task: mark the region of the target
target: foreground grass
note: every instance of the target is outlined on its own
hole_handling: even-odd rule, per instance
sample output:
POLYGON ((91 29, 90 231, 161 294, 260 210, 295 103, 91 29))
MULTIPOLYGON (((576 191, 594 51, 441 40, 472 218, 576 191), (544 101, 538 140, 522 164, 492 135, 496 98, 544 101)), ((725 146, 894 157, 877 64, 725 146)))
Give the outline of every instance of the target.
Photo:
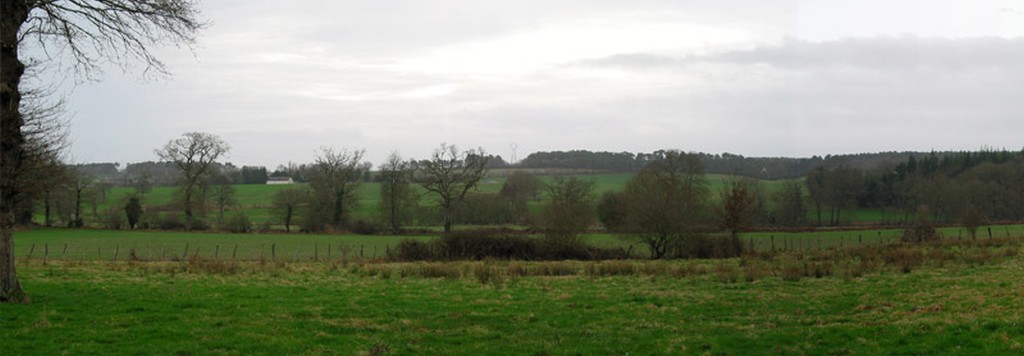
POLYGON ((194 259, 182 262, 100 262, 20 260, 19 274, 34 303, 26 305, 0 305, 0 354, 112 353, 373 354, 385 353, 498 354, 826 353, 1009 354, 1024 352, 1024 309, 1019 302, 1024 293, 1024 263, 1014 242, 969 246, 949 244, 918 248, 892 247, 894 260, 852 254, 822 255, 785 254, 774 257, 719 261, 577 262, 333 263, 235 262, 194 259), (794 266, 828 264, 835 269, 819 278, 785 272, 794 266), (912 267, 904 269, 898 259, 916 255, 912 267))

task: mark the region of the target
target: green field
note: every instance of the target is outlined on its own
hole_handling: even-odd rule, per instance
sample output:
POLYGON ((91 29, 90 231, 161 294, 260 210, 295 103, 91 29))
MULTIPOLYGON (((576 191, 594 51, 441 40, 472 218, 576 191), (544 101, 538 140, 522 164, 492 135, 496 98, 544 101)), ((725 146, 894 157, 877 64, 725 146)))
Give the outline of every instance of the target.
POLYGON ((473 354, 961 354, 1019 354, 1024 351, 1023 261, 1019 243, 940 245, 862 253, 849 256, 842 252, 826 255, 784 254, 765 260, 606 262, 461 262, 449 263, 237 262, 194 259, 183 262, 103 262, 19 260, 19 276, 33 303, 25 305, 0 305, 0 354, 473 354), (904 258, 925 258, 907 266, 904 258))

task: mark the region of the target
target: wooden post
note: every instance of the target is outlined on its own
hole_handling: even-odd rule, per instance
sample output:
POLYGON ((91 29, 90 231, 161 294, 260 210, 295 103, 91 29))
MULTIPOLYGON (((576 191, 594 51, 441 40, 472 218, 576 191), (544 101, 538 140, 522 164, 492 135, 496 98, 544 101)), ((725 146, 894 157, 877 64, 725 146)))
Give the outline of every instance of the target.
POLYGON ((328 244, 327 254, 327 258, 329 261, 332 257, 332 248, 331 244, 328 244))
POLYGON ((47 263, 48 259, 48 243, 45 243, 44 246, 44 262, 43 260, 44 265, 47 263))
POLYGON ((318 243, 314 243, 314 262, 318 261, 318 243))
POLYGON ((272 260, 275 261, 276 261, 276 243, 272 244, 272 260))
POLYGON ((27 257, 26 256, 26 260, 31 259, 32 255, 34 252, 35 247, 35 243, 33 243, 31 247, 30 251, 27 257))
POLYGON ((112 261, 116 261, 119 254, 119 245, 116 245, 115 249, 115 253, 112 259, 112 261))
POLYGON ((860 244, 858 245, 863 244, 862 234, 858 234, 858 244, 860 244))
POLYGON ((363 258, 364 256, 364 245, 361 244, 360 247, 360 258, 363 258))
POLYGON ((64 246, 62 254, 61 259, 65 259, 66 257, 67 247, 67 243, 65 243, 64 246))
POLYGON ((236 244, 234 247, 232 255, 232 260, 236 260, 237 250, 238 245, 236 244))
POLYGON ((219 245, 215 245, 215 250, 214 259, 216 260, 219 256, 219 245))
POLYGON ((993 235, 992 232, 991 227, 987 227, 987 230, 990 241, 991 240, 993 235))
POLYGON ((772 234, 770 239, 771 243, 771 250, 773 254, 776 251, 775 246, 775 236, 773 235, 772 234))
POLYGON ((182 261, 183 260, 187 259, 188 256, 189 244, 187 241, 186 244, 182 257, 182 261))

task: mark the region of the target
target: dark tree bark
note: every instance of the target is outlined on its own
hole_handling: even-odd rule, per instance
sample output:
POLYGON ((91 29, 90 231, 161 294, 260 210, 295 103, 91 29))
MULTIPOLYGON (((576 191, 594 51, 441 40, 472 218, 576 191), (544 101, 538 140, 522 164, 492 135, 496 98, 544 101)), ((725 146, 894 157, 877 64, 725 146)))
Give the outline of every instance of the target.
POLYGON ((0 185, 0 302, 27 302, 28 298, 23 291, 16 276, 13 248, 13 229, 15 222, 15 209, 18 197, 18 178, 25 156, 24 147, 25 141, 21 129, 24 122, 20 112, 21 94, 19 90, 21 79, 26 67, 20 60, 18 53, 18 32, 21 26, 28 18, 29 8, 25 1, 1 0, 0 5, 0 59, 0 119, 0 185))

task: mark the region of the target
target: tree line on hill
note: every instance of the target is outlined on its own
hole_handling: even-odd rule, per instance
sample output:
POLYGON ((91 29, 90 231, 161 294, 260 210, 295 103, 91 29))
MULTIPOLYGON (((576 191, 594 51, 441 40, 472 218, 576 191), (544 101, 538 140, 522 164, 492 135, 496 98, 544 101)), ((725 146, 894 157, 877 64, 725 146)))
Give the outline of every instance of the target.
POLYGON ((881 210, 883 223, 910 223, 916 218, 926 217, 932 221, 949 224, 958 223, 964 225, 972 235, 976 227, 987 222, 1016 222, 1024 220, 1024 153, 1001 150, 983 150, 975 152, 931 153, 922 157, 911 155, 901 162, 869 170, 856 169, 837 161, 835 165, 819 167, 807 174, 806 183, 819 225, 837 225, 843 222, 843 210, 856 207, 881 210))
MULTIPOLYGON (((860 169, 872 169, 897 163, 911 156, 922 158, 929 153, 911 152, 890 152, 841 155, 813 156, 809 158, 763 157, 748 157, 729 153, 715 154, 695 152, 704 164, 706 173, 736 175, 762 179, 783 179, 803 177, 817 167, 830 166, 841 162, 848 167, 860 169)), ((652 159, 659 156, 660 152, 642 153, 573 150, 567 151, 535 152, 514 165, 520 168, 542 168, 575 169, 603 172, 638 172, 652 159)))

